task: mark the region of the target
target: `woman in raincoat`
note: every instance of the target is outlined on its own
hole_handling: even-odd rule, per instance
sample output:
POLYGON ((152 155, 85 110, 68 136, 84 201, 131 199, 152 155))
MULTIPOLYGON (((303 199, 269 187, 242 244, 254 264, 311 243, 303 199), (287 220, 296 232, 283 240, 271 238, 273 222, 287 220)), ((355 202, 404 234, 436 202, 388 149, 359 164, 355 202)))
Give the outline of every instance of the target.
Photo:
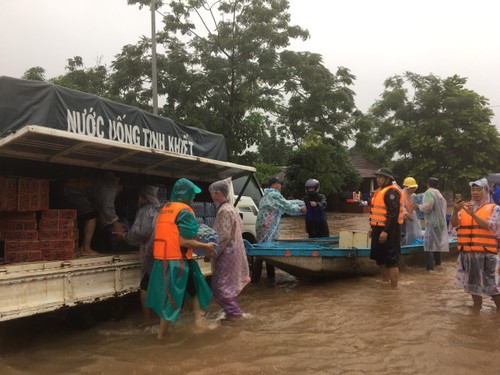
POLYGON ((171 195, 171 202, 167 202, 161 209, 156 223, 153 252, 154 260, 147 292, 146 306, 154 310, 160 318, 160 325, 158 333, 158 339, 163 338, 171 322, 176 322, 184 303, 188 303, 193 310, 195 324, 198 329, 203 329, 204 325, 201 314, 203 309, 210 303, 212 293, 196 261, 192 259, 192 247, 205 249, 207 253, 212 254, 215 243, 203 243, 196 240, 198 232, 198 225, 193 210, 189 207, 196 194, 200 193, 201 189, 189 180, 182 178, 174 184, 171 195))
POLYGON ((471 294, 474 308, 481 309, 483 296, 491 297, 496 305, 497 311, 500 310, 500 290, 498 249, 498 239, 500 235, 500 206, 490 202, 488 180, 484 178, 470 183, 472 200, 468 202, 463 202, 460 197, 455 200, 450 225, 458 231, 458 247, 459 253, 456 281, 457 285, 464 288, 466 292, 471 294))
POLYGON ((217 213, 213 228, 217 233, 218 237, 218 251, 212 256, 212 274, 211 283, 213 294, 217 302, 224 309, 227 320, 236 320, 242 318, 243 314, 237 300, 237 297, 244 287, 250 282, 249 267, 243 242, 242 231, 242 221, 236 209, 231 202, 230 196, 232 189, 231 179, 214 182, 208 187, 212 198, 217 208, 217 213))
POLYGON ((417 207, 424 213, 425 226, 424 243, 424 248, 426 260, 426 269, 431 272, 434 268, 434 261, 436 266, 440 266, 442 261, 441 252, 449 252, 449 245, 448 226, 446 221, 447 205, 445 198, 437 188, 438 184, 438 178, 430 177, 427 184, 428 188, 424 194, 423 203, 417 207))
POLYGON ((404 238, 402 244, 407 245, 415 243, 417 240, 422 238, 422 230, 416 209, 418 206, 413 201, 413 197, 415 196, 415 192, 418 187, 416 180, 412 177, 406 177, 403 183, 403 191, 402 189, 403 198, 404 210, 403 208, 404 216, 404 238))

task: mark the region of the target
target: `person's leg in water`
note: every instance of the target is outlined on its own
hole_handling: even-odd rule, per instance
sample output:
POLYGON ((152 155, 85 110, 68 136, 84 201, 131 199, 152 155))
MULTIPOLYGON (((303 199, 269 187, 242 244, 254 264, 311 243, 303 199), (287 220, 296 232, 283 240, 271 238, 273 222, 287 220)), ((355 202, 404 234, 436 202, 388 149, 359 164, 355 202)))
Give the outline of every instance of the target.
POLYGON ((387 267, 384 265, 383 264, 379 265, 379 266, 382 278, 382 282, 385 283, 386 283, 390 282, 389 271, 387 267))
POLYGON ((391 284, 392 289, 393 288, 397 288, 398 287, 399 275, 399 267, 396 265, 394 265, 389 267, 388 266, 387 270, 391 284))
POLYGON ((163 339, 166 335, 168 329, 170 325, 170 322, 161 318, 160 319, 159 329, 158 331, 157 338, 159 339, 163 339))
POLYGON ((498 295, 496 295, 491 297, 494 302, 496 306, 497 312, 500 312, 500 294, 498 295))
POLYGON ((478 295, 472 294, 471 295, 473 302, 473 308, 479 310, 482 308, 482 303, 483 299, 482 296, 478 295))

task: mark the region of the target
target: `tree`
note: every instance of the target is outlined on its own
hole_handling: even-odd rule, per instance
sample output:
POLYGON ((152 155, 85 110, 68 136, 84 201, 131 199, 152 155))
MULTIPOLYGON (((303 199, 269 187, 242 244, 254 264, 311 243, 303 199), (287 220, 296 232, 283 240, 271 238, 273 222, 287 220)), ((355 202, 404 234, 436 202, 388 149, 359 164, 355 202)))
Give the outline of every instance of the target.
POLYGON ((107 67, 98 61, 94 67, 86 68, 81 57, 80 56, 76 56, 67 60, 66 73, 63 75, 50 79, 51 82, 65 87, 95 95, 112 99, 109 93, 108 81, 109 75, 107 67))
MULTIPOLYGON (((303 142, 309 131, 315 131, 342 142, 347 140, 346 120, 354 107, 353 93, 349 88, 354 79, 347 69, 341 68, 334 74, 324 67, 320 55, 307 52, 295 52, 286 49, 292 39, 307 39, 310 33, 297 26, 289 25, 290 17, 288 0, 262 0, 216 1, 211 4, 201 0, 170 1, 170 11, 164 18, 164 29, 158 33, 157 41, 166 52, 158 60, 158 92, 165 97, 165 104, 160 112, 166 116, 175 118, 189 125, 205 128, 225 136, 231 159, 235 159, 254 145, 271 138, 292 140, 296 146, 303 142), (269 132, 270 127, 276 130, 274 134, 269 132)), ((137 52, 121 54, 123 64, 131 63, 133 56, 137 59, 129 71, 137 69, 129 81, 135 84, 137 78, 150 74, 142 64, 143 58, 147 59, 149 45, 143 44, 137 52)), ((146 5, 145 1, 128 1, 132 3, 146 5)))
POLYGON ((345 190, 353 191, 359 188, 361 181, 361 177, 357 171, 353 168, 346 151, 346 147, 317 135, 311 134, 305 141, 303 146, 292 153, 288 163, 288 167, 286 171, 286 179, 285 183, 287 191, 303 193, 304 189, 304 184, 308 179, 313 178, 320 180, 322 193, 327 194, 336 193, 345 190))
POLYGON ((404 74, 393 76, 386 80, 382 98, 373 105, 369 112, 378 120, 377 136, 385 153, 391 157, 395 174, 400 176, 413 175, 417 180, 426 181, 428 177, 433 176, 441 180, 445 188, 462 191, 469 181, 474 180, 496 170, 500 154, 500 141, 497 129, 491 124, 492 112, 488 107, 488 99, 465 87, 467 80, 456 75, 443 79, 432 75, 424 76, 409 72, 404 74))
POLYGON ((25 72, 21 78, 24 79, 28 80, 45 81, 45 69, 39 66, 37 66, 29 69, 25 72))

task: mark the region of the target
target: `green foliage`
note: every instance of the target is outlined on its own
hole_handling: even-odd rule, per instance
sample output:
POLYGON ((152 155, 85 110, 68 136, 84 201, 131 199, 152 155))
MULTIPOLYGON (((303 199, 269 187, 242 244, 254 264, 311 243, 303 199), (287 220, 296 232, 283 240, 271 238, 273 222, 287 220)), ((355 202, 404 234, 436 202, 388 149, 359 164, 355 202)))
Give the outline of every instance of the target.
POLYGON ((95 67, 87 68, 85 67, 82 59, 80 56, 76 56, 67 60, 66 73, 63 75, 50 79, 51 82, 65 87, 100 96, 109 98, 108 79, 108 71, 106 67, 98 62, 95 67))
POLYGON ((304 191, 304 183, 309 179, 314 178, 320 180, 322 193, 327 194, 339 192, 343 190, 357 190, 361 182, 361 176, 353 167, 344 146, 325 141, 320 136, 310 136, 305 144, 305 147, 293 151, 290 158, 286 172, 285 188, 295 194, 302 194, 304 191))
POLYGON ((266 185, 270 176, 276 175, 279 171, 280 173, 280 168, 274 165, 266 163, 260 162, 258 162, 253 166, 257 169, 256 176, 257 179, 261 185, 266 185))
POLYGON ((500 141, 497 129, 491 124, 492 112, 487 106, 488 100, 471 90, 465 88, 466 79, 456 76, 441 79, 433 75, 423 76, 408 72, 403 75, 389 78, 385 83, 385 90, 381 99, 372 106, 370 114, 378 120, 376 133, 382 149, 392 160, 394 173, 400 176, 412 175, 419 181, 426 181, 428 177, 433 176, 440 179, 445 189, 460 190, 469 182, 497 170, 497 161, 500 157, 500 141))
POLYGON ((28 80, 45 81, 45 69, 39 66, 37 66, 29 69, 25 72, 21 78, 24 79, 28 80))

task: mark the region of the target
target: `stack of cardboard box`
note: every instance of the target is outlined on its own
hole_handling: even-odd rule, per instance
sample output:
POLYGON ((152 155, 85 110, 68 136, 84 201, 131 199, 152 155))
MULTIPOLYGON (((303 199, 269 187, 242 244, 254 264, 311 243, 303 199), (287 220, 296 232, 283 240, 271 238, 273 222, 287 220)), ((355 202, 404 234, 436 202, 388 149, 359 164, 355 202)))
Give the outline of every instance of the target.
POLYGON ((73 259, 78 235, 76 223, 76 211, 71 209, 49 210, 49 181, 44 179, 22 178, 0 177, 0 250, 4 249, 0 256, 4 262, 24 262, 48 260, 60 260, 73 259))

